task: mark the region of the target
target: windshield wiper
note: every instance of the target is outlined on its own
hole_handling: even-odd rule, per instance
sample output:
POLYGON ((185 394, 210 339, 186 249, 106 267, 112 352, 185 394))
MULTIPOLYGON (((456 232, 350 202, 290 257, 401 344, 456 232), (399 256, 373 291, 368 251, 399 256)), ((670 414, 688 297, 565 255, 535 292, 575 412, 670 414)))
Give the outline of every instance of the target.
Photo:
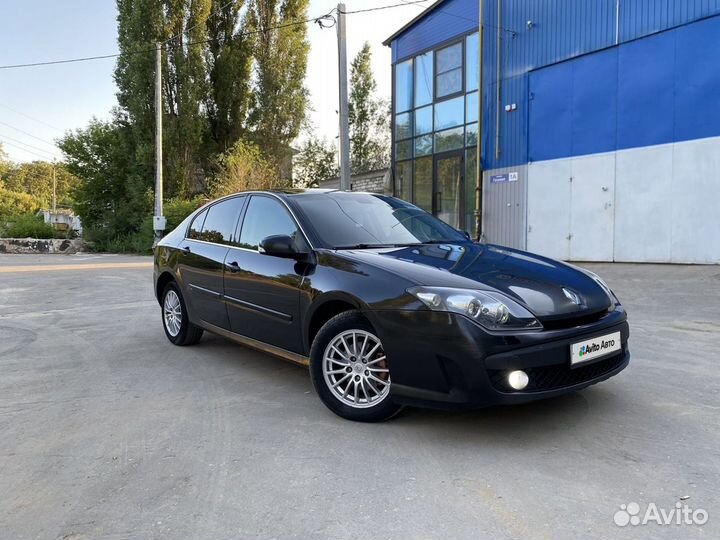
POLYGON ((340 250, 361 249, 393 248, 394 247, 413 247, 434 244, 439 244, 458 243, 457 241, 449 240, 430 240, 426 241, 401 243, 378 244, 364 243, 360 243, 352 245, 336 246, 332 249, 340 250))
MULTIPOLYGON (((409 244, 379 244, 361 243, 357 243, 359 244, 340 246, 336 246, 332 249, 339 250, 364 249, 389 248, 396 247, 405 247, 409 244)), ((416 245, 415 243, 411 245, 416 245)))

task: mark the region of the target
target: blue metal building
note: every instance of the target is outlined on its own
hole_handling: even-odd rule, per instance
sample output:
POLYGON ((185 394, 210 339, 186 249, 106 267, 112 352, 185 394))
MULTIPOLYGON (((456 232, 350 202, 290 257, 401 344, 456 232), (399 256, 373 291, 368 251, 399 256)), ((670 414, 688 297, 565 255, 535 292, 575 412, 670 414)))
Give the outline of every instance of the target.
MULTIPOLYGON (((483 78, 482 99, 483 231, 488 241, 518 247, 567 260, 720 263, 720 114, 720 0, 483 0, 483 78)), ((457 227, 474 231, 478 97, 478 28, 479 0, 439 0, 387 40, 393 51, 393 169, 395 194, 429 210, 457 227)))

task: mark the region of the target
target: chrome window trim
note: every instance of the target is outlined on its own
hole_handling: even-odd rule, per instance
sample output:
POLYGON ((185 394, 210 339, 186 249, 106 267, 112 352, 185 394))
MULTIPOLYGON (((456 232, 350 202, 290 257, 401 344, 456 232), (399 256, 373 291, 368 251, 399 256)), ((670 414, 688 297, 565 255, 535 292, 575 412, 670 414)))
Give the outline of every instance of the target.
MULTIPOLYGON (((294 212, 284 199, 271 192, 259 191, 247 191, 226 196, 211 202, 203 206, 196 211, 200 213, 203 209, 208 208, 222 201, 235 197, 240 197, 256 195, 268 196, 280 202, 286 209, 302 234, 307 244, 311 250, 317 249, 309 239, 308 235, 294 212)), ((230 244, 224 244, 195 239, 188 236, 189 229, 195 218, 192 219, 186 228, 184 240, 203 243, 227 248, 238 249, 254 253, 260 253, 259 250, 254 250, 230 244)), ((241 216, 244 222, 245 214, 247 209, 244 208, 241 216)), ((242 223, 240 223, 240 230, 242 230, 242 223)), ((244 204, 249 204, 249 200, 248 202, 244 204)))

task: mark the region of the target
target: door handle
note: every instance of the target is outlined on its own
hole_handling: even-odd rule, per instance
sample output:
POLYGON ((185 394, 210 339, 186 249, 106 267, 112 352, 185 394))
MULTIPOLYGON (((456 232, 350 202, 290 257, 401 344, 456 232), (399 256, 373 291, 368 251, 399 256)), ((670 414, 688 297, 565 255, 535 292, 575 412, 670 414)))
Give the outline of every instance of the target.
POLYGON ((237 273, 240 269, 238 264, 237 261, 233 261, 233 262, 226 265, 227 269, 232 273, 237 273))
POLYGON ((191 254, 191 250, 189 246, 184 246, 181 250, 183 255, 187 255, 191 254))
POLYGON ((438 214, 442 212, 442 193, 441 191, 437 191, 435 195, 436 197, 436 211, 438 214))

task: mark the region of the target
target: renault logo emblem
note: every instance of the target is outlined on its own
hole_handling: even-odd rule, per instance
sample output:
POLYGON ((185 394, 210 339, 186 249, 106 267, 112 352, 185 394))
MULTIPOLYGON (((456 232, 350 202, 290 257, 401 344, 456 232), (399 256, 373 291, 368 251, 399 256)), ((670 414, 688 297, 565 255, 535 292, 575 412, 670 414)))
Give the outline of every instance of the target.
POLYGON ((565 296, 571 301, 577 305, 581 305, 581 301, 579 295, 573 291, 567 288, 563 287, 562 290, 565 296))

